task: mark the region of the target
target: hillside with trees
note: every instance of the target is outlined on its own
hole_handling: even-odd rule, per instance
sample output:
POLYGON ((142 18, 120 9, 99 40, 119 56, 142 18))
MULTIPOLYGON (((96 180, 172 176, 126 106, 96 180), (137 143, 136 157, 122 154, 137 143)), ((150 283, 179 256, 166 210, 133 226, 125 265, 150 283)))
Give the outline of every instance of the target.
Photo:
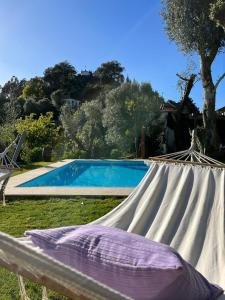
POLYGON ((141 83, 124 78, 124 69, 118 61, 111 61, 101 64, 94 72, 85 70, 78 73, 75 67, 68 62, 64 61, 44 70, 43 76, 37 76, 28 80, 24 79, 20 80, 14 76, 1 87, 0 100, 0 126, 3 133, 0 146, 2 150, 8 142, 13 139, 17 132, 27 131, 27 139, 22 152, 21 158, 26 162, 42 160, 47 148, 53 159, 66 158, 73 158, 138 157, 140 153, 140 137, 143 126, 148 136, 157 143, 157 128, 162 128, 162 122, 159 116, 160 106, 163 102, 163 98, 153 89, 149 83, 141 83))

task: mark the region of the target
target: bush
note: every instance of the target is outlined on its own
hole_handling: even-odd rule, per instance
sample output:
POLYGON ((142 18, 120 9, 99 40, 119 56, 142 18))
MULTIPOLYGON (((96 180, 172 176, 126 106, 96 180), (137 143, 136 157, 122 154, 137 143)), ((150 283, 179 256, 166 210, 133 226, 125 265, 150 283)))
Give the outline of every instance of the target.
POLYGON ((75 148, 70 151, 65 151, 63 157, 63 159, 83 159, 87 158, 87 152, 83 150, 79 150, 78 148, 75 148))
POLYGON ((54 148, 60 139, 60 130, 61 128, 57 126, 53 120, 53 114, 54 113, 50 112, 45 115, 42 115, 38 117, 34 114, 27 116, 23 119, 22 118, 18 119, 15 126, 18 132, 21 133, 26 132, 26 137, 25 142, 23 148, 23 155, 20 157, 26 161, 41 161, 41 153, 39 157, 39 155, 42 151, 43 148, 50 148, 50 149, 54 148))
POLYGON ((115 159, 120 158, 121 155, 119 150, 117 149, 112 149, 110 155, 111 158, 115 159))
POLYGON ((26 162, 37 162, 42 160, 42 148, 40 147, 36 147, 32 148, 32 149, 25 146, 22 151, 21 158, 26 162))
POLYGON ((136 154, 134 153, 128 153, 123 155, 123 159, 135 159, 136 158, 136 154))
POLYGON ((52 161, 62 160, 61 159, 63 158, 65 146, 64 140, 63 139, 53 148, 52 153, 52 161))
POLYGON ((80 154, 79 157, 80 159, 84 159, 87 158, 87 152, 83 150, 80 150, 80 154))

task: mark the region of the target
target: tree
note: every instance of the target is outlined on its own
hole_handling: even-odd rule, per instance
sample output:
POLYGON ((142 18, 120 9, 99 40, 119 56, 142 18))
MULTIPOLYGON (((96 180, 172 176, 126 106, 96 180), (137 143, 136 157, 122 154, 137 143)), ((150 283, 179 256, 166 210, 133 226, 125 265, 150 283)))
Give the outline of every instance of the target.
POLYGON ((86 152, 88 157, 95 158, 103 155, 105 147, 104 134, 105 134, 104 129, 102 123, 102 104, 99 100, 94 100, 89 102, 85 102, 76 112, 72 111, 68 106, 64 106, 62 110, 61 119, 65 134, 67 140, 74 143, 77 148, 86 152))
POLYGON ((21 94, 23 89, 26 82, 23 78, 23 80, 19 80, 17 77, 13 76, 9 81, 5 83, 1 89, 0 98, 0 103, 1 107, 0 111, 0 122, 5 123, 15 122, 16 118, 21 117, 23 114, 23 100, 19 98, 21 94))
POLYGON ((35 161, 37 153, 40 159, 41 155, 42 148, 47 147, 52 148, 56 145, 59 140, 60 134, 60 127, 56 126, 53 120, 53 112, 49 112, 45 115, 41 115, 38 119, 35 114, 31 114, 23 119, 22 118, 18 119, 15 125, 18 133, 26 132, 26 139, 23 148, 22 155, 25 160, 32 160, 35 153, 35 161))
POLYGON ((211 6, 211 11, 210 15, 211 19, 215 21, 218 25, 223 27, 224 31, 225 29, 225 1, 223 0, 218 0, 213 4, 211 6))
POLYGON ((39 77, 35 77, 31 79, 25 84, 21 96, 23 99, 27 99, 31 98, 36 99, 40 99, 46 96, 46 84, 43 79, 44 78, 39 77))
POLYGON ((15 129, 15 123, 5 122, 5 123, 0 125, 1 138, 0 141, 0 152, 3 152, 7 146, 14 141, 16 136, 15 135, 16 130, 15 129))
POLYGON ((114 89, 106 95, 106 100, 103 118, 103 124, 106 129, 106 142, 113 147, 119 149, 121 155, 123 155, 134 152, 138 153, 138 140, 141 134, 142 126, 151 127, 152 125, 159 116, 160 112, 160 106, 164 100, 157 94, 159 93, 153 91, 149 83, 144 83, 140 85, 134 81, 132 82, 127 82, 115 89, 114 89))
POLYGON ((218 142, 216 130, 216 115, 215 111, 216 91, 225 74, 222 74, 215 84, 213 81, 211 67, 216 55, 221 51, 225 44, 225 34, 221 27, 217 27, 215 23, 209 18, 211 0, 162 0, 163 4, 162 15, 165 21, 165 28, 170 39, 171 40, 176 42, 181 51, 188 53, 196 52, 200 58, 201 78, 204 91, 203 121, 205 134, 204 147, 207 152, 212 152, 216 149, 218 142))
POLYGON ((4 104, 3 109, 5 112, 5 116, 3 120, 4 123, 15 123, 16 119, 23 116, 24 112, 23 107, 24 102, 23 99, 17 98, 19 99, 13 99, 8 101, 4 104))
POLYGON ((62 89, 64 93, 70 96, 76 96, 77 88, 77 77, 76 75, 77 73, 75 69, 71 64, 66 61, 55 65, 55 66, 48 68, 44 71, 44 78, 43 78, 47 85, 48 89, 48 96, 50 96, 52 92, 56 91, 57 90, 62 89))
POLYGON ((55 117, 56 113, 56 110, 51 101, 47 98, 44 98, 37 101, 34 99, 29 99, 24 102, 24 111, 25 115, 35 114, 39 117, 42 113, 44 115, 49 112, 53 112, 55 117))
POLYGON ((51 96, 52 104, 58 109, 59 109, 64 105, 64 101, 65 97, 64 93, 62 89, 60 89, 55 91, 51 94, 51 96))
POLYGON ((10 100, 18 98, 21 94, 26 83, 26 79, 20 80, 15 76, 12 76, 10 80, 4 84, 4 85, 1 90, 1 94, 8 100, 10 100))
POLYGON ((6 100, 0 93, 0 124, 4 123, 6 115, 5 106, 6 100))
POLYGON ((124 77, 123 73, 124 69, 118 61, 111 61, 104 63, 99 67, 97 69, 94 73, 94 76, 98 78, 102 84, 120 84, 124 81, 124 77))

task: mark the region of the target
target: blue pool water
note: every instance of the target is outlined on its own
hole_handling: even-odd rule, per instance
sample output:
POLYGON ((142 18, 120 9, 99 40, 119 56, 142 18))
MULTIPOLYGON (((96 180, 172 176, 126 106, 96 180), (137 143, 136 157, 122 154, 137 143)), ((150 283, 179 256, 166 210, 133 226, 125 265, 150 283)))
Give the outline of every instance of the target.
POLYGON ((137 186, 144 176, 148 170, 149 166, 142 161, 105 161, 77 160, 73 162, 36 178, 21 185, 21 187, 133 187, 137 186))

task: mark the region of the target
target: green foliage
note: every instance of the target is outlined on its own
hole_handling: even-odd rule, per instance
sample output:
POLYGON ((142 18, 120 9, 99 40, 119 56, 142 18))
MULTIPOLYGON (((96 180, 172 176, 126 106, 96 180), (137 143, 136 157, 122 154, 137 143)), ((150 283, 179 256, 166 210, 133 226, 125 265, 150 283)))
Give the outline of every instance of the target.
POLYGON ((87 152, 83 150, 81 150, 77 148, 73 148, 73 149, 69 151, 65 151, 63 155, 63 159, 83 159, 87 158, 87 152))
POLYGON ((35 77, 31 79, 25 84, 25 85, 22 92, 21 97, 24 99, 34 98, 35 99, 40 99, 44 97, 45 97, 46 84, 42 77, 35 77))
POLYGON ((75 67, 66 61, 65 61, 48 68, 44 71, 44 76, 31 78, 29 81, 21 80, 14 76, 1 87, 0 100, 0 123, 6 121, 6 114, 10 122, 14 122, 17 118, 34 113, 38 115, 43 114, 49 111, 53 111, 56 121, 59 117, 59 112, 64 103, 63 99, 69 97, 83 101, 87 101, 95 99, 104 91, 111 89, 120 84, 123 80, 123 68, 117 61, 107 62, 103 64, 97 69, 95 73, 89 72, 77 74, 75 67))
POLYGON ((157 93, 152 91, 151 85, 145 84, 139 85, 128 78, 124 84, 124 69, 118 61, 111 61, 101 64, 94 73, 90 72, 81 72, 79 75, 73 65, 65 61, 44 70, 44 76, 32 78, 28 81, 23 80, 19 81, 15 76, 2 87, 0 95, 0 124, 9 123, 15 124, 18 132, 28 131, 27 138, 23 150, 23 158, 28 161, 36 161, 40 159, 40 154, 43 147, 53 148, 53 157, 58 159, 62 157, 84 158, 110 157, 114 157, 128 155, 137 151, 140 126, 146 125, 152 117, 152 110, 155 114, 153 102, 158 107, 162 100, 157 93), (65 104, 64 99, 68 97, 79 99, 83 104, 76 111, 65 104), (62 123, 65 138, 59 147, 55 148, 59 135, 60 130, 57 124, 62 123))
POLYGON ((65 136, 69 142, 73 141, 72 144, 74 143, 75 147, 86 152, 88 157, 99 157, 103 155, 104 151, 105 144, 104 137, 104 129, 102 123, 102 113, 103 109, 102 104, 99 100, 95 100, 88 102, 86 102, 75 112, 66 106, 62 108, 61 119, 64 130, 65 136))
POLYGON ((158 124, 160 110, 160 106, 164 100, 157 94, 159 93, 153 91, 150 84, 144 83, 140 85, 136 82, 126 82, 119 87, 113 90, 106 95, 105 109, 103 115, 103 124, 106 129, 106 140, 108 144, 117 149, 123 155, 134 152, 138 153, 138 139, 140 136, 142 126, 151 127, 154 123, 158 124))
POLYGON ((135 152, 137 156, 140 135, 142 126, 151 127, 147 132, 152 136, 161 129, 161 122, 159 117, 160 113, 160 106, 163 100, 157 92, 153 91, 150 85, 145 83, 139 85, 138 83, 128 81, 117 88, 101 94, 97 99, 85 103, 75 112, 66 106, 62 108, 61 119, 64 131, 64 135, 67 142, 64 157, 72 157, 76 158, 81 156, 76 149, 83 150, 88 158, 107 157, 118 158, 125 155, 129 155, 135 152))
POLYGON ((50 112, 45 115, 41 115, 39 118, 35 118, 35 113, 25 117, 25 119, 21 119, 17 120, 16 124, 16 128, 19 133, 26 132, 27 134, 25 144, 23 150, 23 158, 33 157, 38 158, 39 154, 39 150, 45 147, 53 148, 59 140, 60 134, 60 127, 57 127, 53 121, 53 113, 50 112))
POLYGON ((111 84, 115 83, 120 84, 124 81, 124 78, 123 73, 124 69, 118 61, 110 61, 105 63, 104 63, 99 67, 97 69, 94 74, 98 79, 99 77, 100 82, 104 84, 111 84))
POLYGON ((48 68, 44 71, 44 80, 47 84, 48 88, 48 93, 50 97, 51 93, 57 90, 61 89, 65 92, 64 93, 69 95, 70 96, 75 96, 77 87, 77 80, 76 73, 77 73, 75 69, 71 64, 66 61, 55 65, 55 66, 48 68))
POLYGON ((52 112, 56 114, 56 110, 51 101, 47 98, 44 98, 37 101, 38 100, 30 99, 26 100, 24 104, 24 114, 27 115, 34 114, 38 115, 45 114, 48 112, 52 112))
POLYGON ((217 1, 212 1, 215 3, 211 3, 211 7, 210 12, 211 12, 210 16, 213 17, 217 14, 218 10, 222 9, 225 3, 225 1, 223 0, 215 0, 217 1))
POLYGON ((113 159, 117 159, 121 157, 121 155, 118 149, 112 149, 110 153, 110 157, 113 159))
POLYGON ((27 144, 27 143, 23 146, 22 155, 21 153, 21 158, 23 161, 30 162, 38 162, 42 160, 42 148, 40 147, 29 148, 27 144))
POLYGON ((13 76, 11 79, 2 86, 0 96, 0 122, 2 123, 6 123, 15 122, 15 119, 23 115, 23 100, 19 98, 26 82, 24 79, 20 81, 17 77, 13 76))
POLYGON ((212 4, 211 5, 210 18, 215 21, 216 21, 217 25, 222 26, 225 31, 225 1, 223 0, 216 0, 216 2, 212 4))
POLYGON ((224 45, 224 41, 225 37, 222 28, 216 26, 216 24, 209 18, 210 12, 210 5, 212 2, 212 0, 164 0, 162 2, 163 4, 162 15, 165 21, 165 28, 170 39, 176 42, 180 49, 186 53, 194 51, 202 55, 210 55, 211 51, 216 51, 216 49, 221 49, 224 45))
POLYGON ((0 140, 0 152, 2 152, 15 138, 15 125, 12 123, 5 123, 1 125, 0 126, 1 137, 0 140))
POLYGON ((18 98, 21 94, 26 83, 26 81, 25 79, 21 80, 14 76, 12 76, 12 78, 7 82, 6 82, 2 88, 1 93, 5 98, 9 100, 10 99, 14 99, 18 98))
POLYGON ((223 28, 219 26, 215 22, 210 19, 210 14, 211 4, 215 4, 216 0, 162 0, 163 4, 162 15, 165 21, 165 28, 170 39, 170 40, 175 41, 180 49, 185 53, 190 53, 195 52, 200 56, 201 75, 202 85, 204 92, 203 122, 205 133, 205 143, 201 147, 205 149, 205 153, 212 154, 219 148, 219 139, 216 126, 216 115, 215 111, 216 103, 216 91, 220 83, 224 76, 221 76, 216 83, 213 82, 212 69, 212 65, 218 53, 222 51, 225 44, 225 36, 223 28))
POLYGON ((11 99, 6 102, 2 107, 3 111, 2 119, 2 123, 15 123, 16 119, 23 115, 23 103, 24 105, 23 99, 18 98, 16 99, 11 99))
POLYGON ((51 99, 54 106, 58 109, 62 107, 64 103, 63 98, 64 100, 65 96, 64 93, 62 89, 59 89, 55 91, 51 94, 51 99))

